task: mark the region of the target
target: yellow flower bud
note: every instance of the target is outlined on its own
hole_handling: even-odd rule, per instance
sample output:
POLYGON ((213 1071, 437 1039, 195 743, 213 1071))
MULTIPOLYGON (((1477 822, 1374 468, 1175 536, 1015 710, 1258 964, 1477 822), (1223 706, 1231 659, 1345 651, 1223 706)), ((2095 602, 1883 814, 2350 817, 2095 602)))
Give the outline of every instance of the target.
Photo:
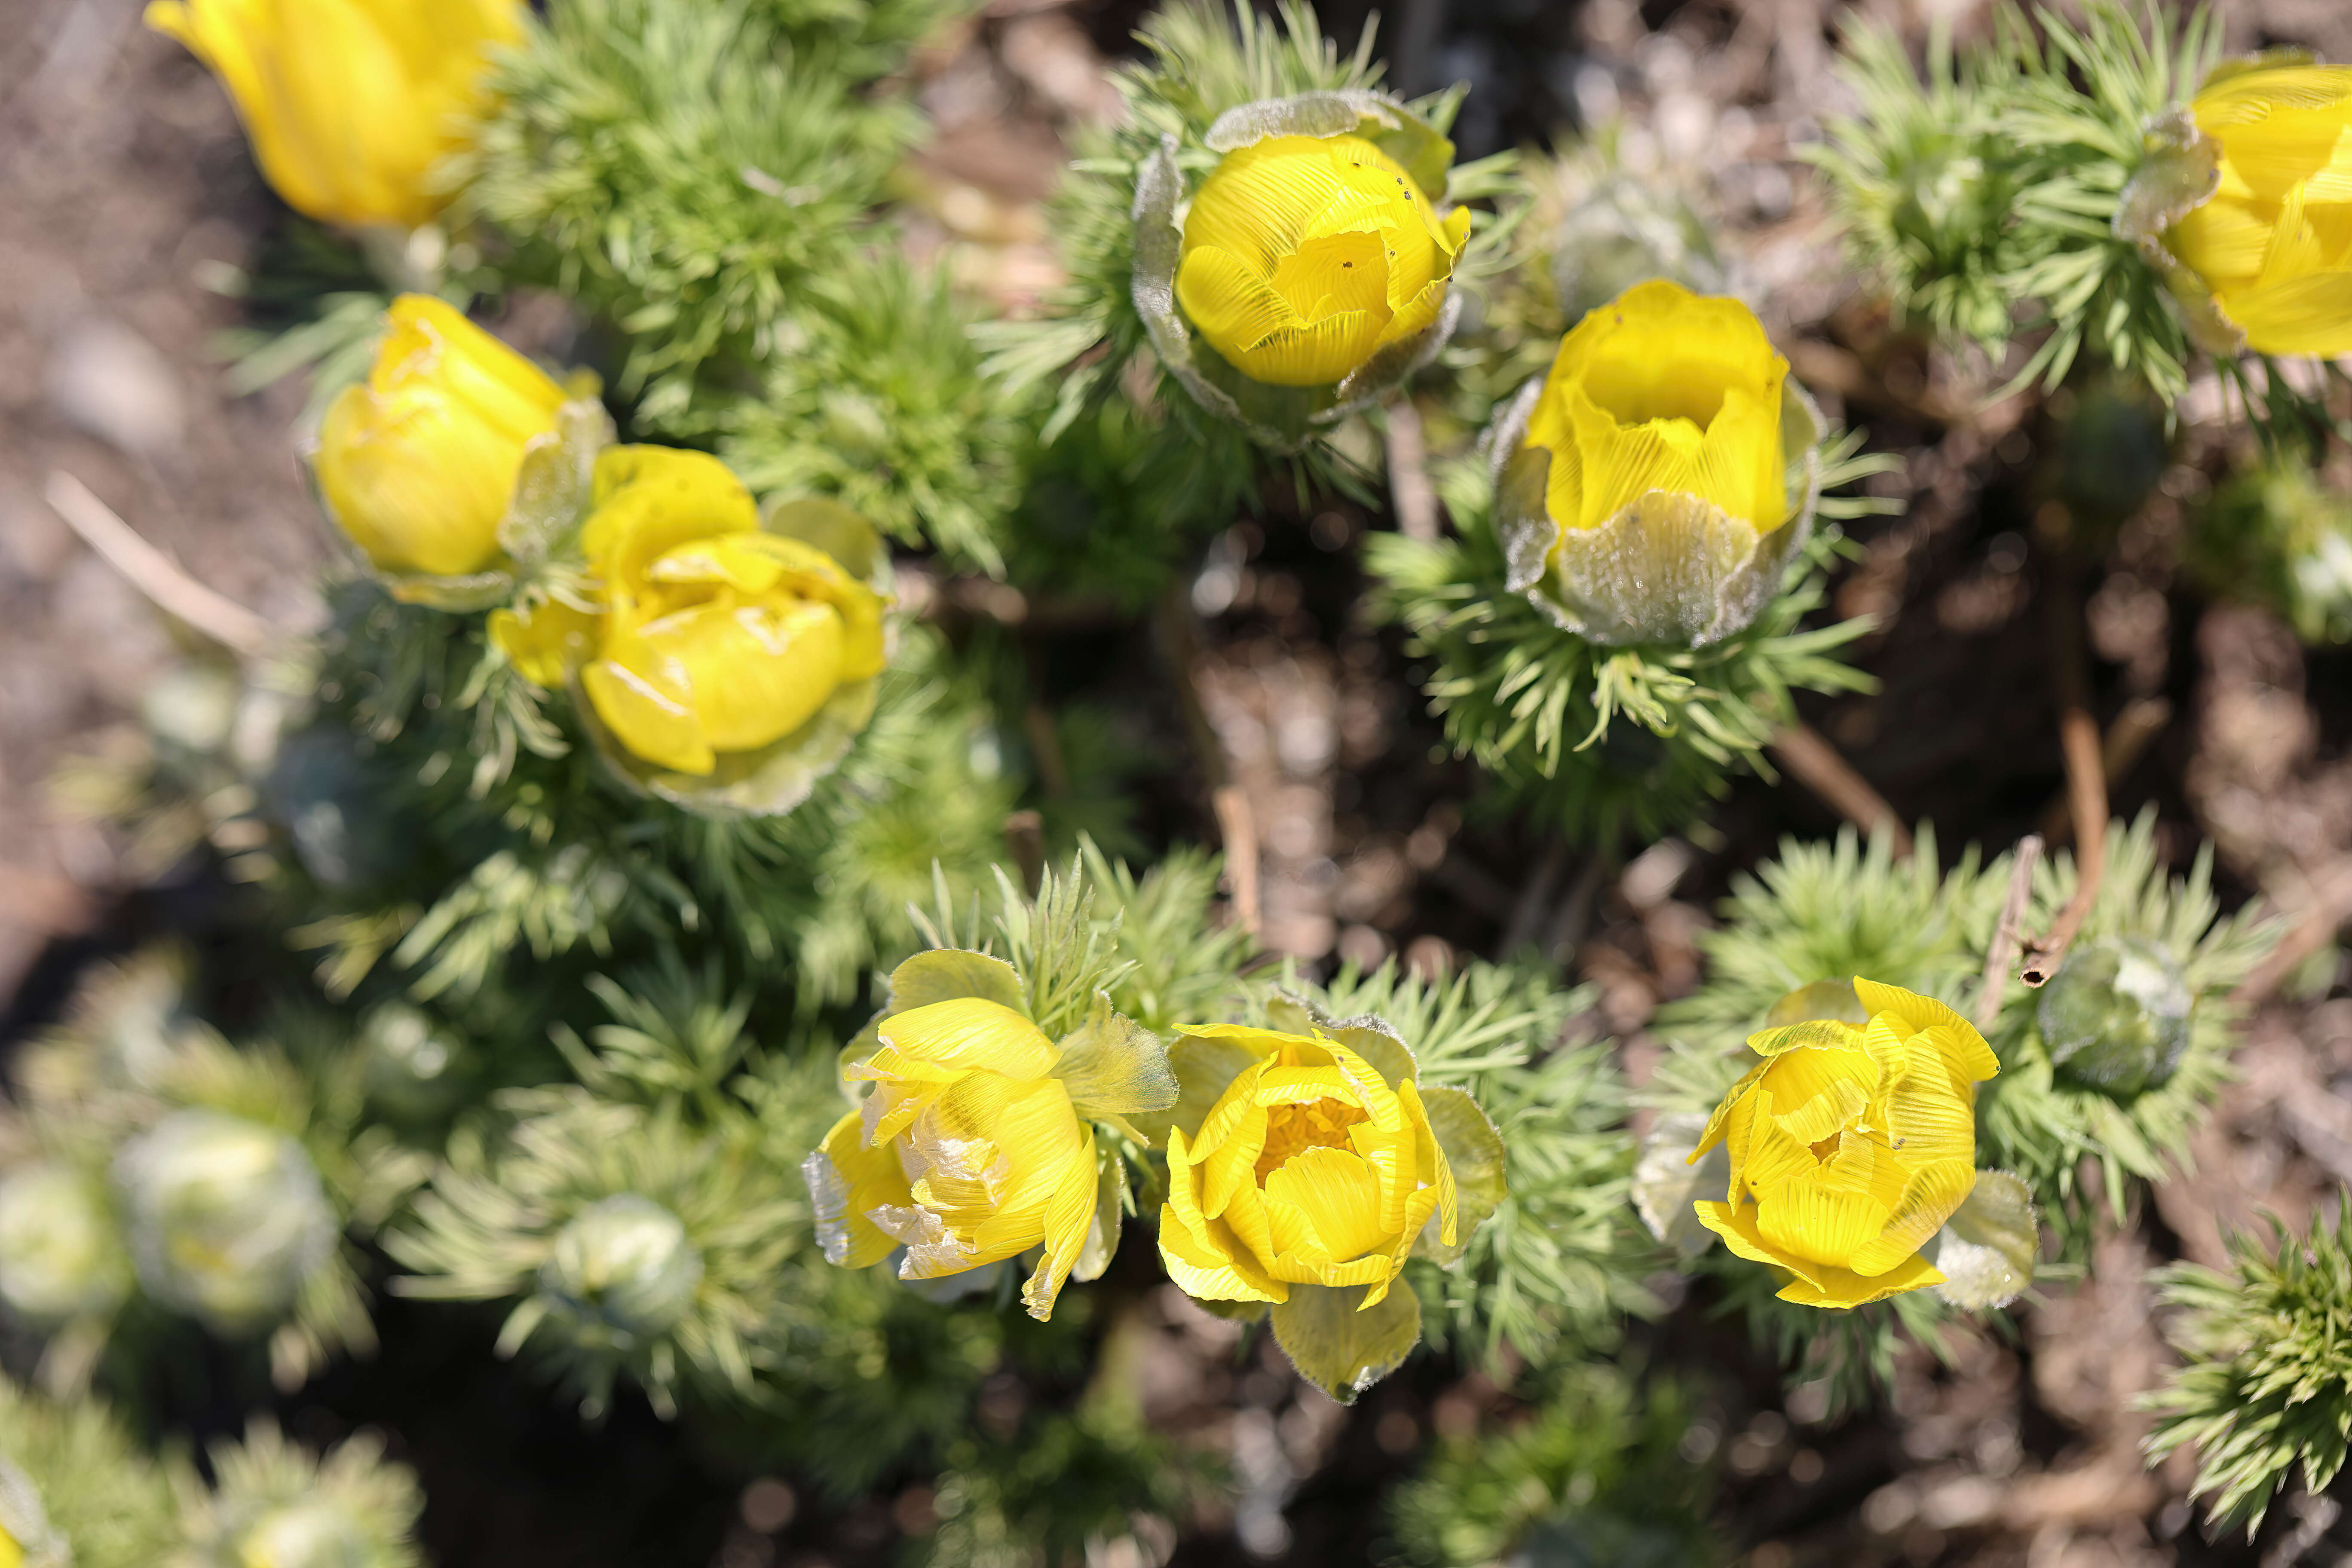
POLYGON ((1385 348, 1417 337, 1436 323, 1471 216, 1459 207, 1443 218, 1403 167, 1371 142, 1358 136, 1276 135, 1230 152, 1202 183, 1184 217, 1175 298, 1195 329, 1231 364, 1255 381, 1291 388, 1339 384, 1385 348))
POLYGON ((1169 1195, 1160 1217, 1160 1247, 1171 1278, 1188 1293, 1208 1300, 1286 1303, 1297 1285, 1362 1289, 1351 1304, 1359 1312, 1381 1304, 1433 1215, 1437 1242, 1448 1249, 1457 1244, 1460 1218, 1454 1175, 1410 1072, 1392 1081, 1341 1040, 1231 1026, 1185 1028, 1186 1036, 1246 1053, 1242 1066, 1190 1136, 1177 1126, 1168 1132, 1169 1195))
POLYGON ((264 174, 289 205, 320 220, 352 225, 419 225, 432 216, 443 199, 429 188, 428 175, 437 162, 467 144, 489 101, 483 85, 490 47, 518 40, 529 8, 523 0, 156 0, 145 9, 146 24, 184 44, 217 75, 233 98, 264 174))
POLYGON ((388 310, 386 335, 367 380, 343 391, 328 409, 313 465, 334 521, 383 572, 455 577, 489 569, 500 560, 499 529, 509 510, 526 450, 555 431, 565 394, 547 374, 441 300, 402 294, 388 310))
POLYGON ((880 1021, 878 1048, 845 1076, 873 1085, 860 1109, 843 1117, 804 1164, 820 1240, 830 1262, 864 1268, 905 1247, 899 1277, 912 1280, 955 1276, 1042 1246, 1045 1252, 1024 1294, 1033 1316, 1046 1319, 1097 1224, 1097 1167, 1094 1131, 1080 1116, 1062 1077, 1065 1052, 1013 1007, 978 996, 957 996, 892 1015, 880 1021))
POLYGON ((1512 553, 1512 582, 1578 634, 1600 642, 1714 642, 1753 620, 1811 523, 1815 422, 1758 319, 1738 300, 1697 296, 1672 281, 1651 279, 1591 311, 1564 337, 1549 374, 1507 416, 1496 513, 1512 553))
MULTIPOLYGON (((753 752, 798 731, 845 685, 877 677, 885 664, 884 599, 813 543, 761 531, 758 510, 740 479, 708 454, 651 447, 607 448, 596 461, 593 504, 581 542, 604 602, 593 626, 594 649, 579 672, 595 715, 626 752, 656 766, 693 776, 713 774, 723 754, 753 752)), ((492 631, 527 675, 546 675, 563 661, 550 640, 578 647, 586 640, 588 616, 559 605, 527 622, 510 613, 496 618, 492 631)))
POLYGON ((1727 1201, 1696 1203, 1697 1217, 1739 1256, 1771 1266, 1786 1279, 1780 1298, 1803 1305, 1844 1309, 1946 1281, 1919 1251, 1966 1202, 1976 1184, 1974 1085, 1997 1075, 1998 1062, 1980 1034, 1949 1006, 1896 987, 1856 978, 1853 985, 1869 1017, 1864 1026, 1822 1018, 1760 1031, 1747 1043, 1765 1059, 1739 1080, 1715 1112, 1689 1162, 1695 1164, 1719 1143, 1727 1145, 1731 1178, 1727 1201))
POLYGON ((2263 353, 2335 355, 2352 353, 2352 68, 2280 64, 2217 73, 2189 106, 2197 132, 2218 147, 2219 178, 2210 196, 2178 219, 2165 236, 2168 249, 2211 290, 2214 304, 2253 350, 2263 353))

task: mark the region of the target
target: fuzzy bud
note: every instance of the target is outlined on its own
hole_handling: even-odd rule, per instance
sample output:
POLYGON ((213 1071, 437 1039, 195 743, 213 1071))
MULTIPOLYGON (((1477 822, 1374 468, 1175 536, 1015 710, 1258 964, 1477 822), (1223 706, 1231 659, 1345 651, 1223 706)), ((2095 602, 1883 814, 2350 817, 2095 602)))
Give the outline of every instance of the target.
POLYGON ((340 1228, 314 1164, 299 1142, 277 1129, 213 1110, 178 1110, 126 1145, 115 1159, 114 1177, 122 1197, 132 1257, 142 1286, 159 1300, 226 1332, 248 1331, 267 1323, 289 1307, 305 1279, 331 1254, 340 1228))
POLYGON ((540 1273, 540 1284, 582 1325, 603 1329, 622 1342, 660 1334, 677 1321, 689 1307, 703 1277, 704 1266, 678 1215, 653 1200, 632 1192, 607 1196, 584 1208, 562 1228, 540 1273))
POLYGON ((126 1299, 133 1283, 131 1261, 102 1182, 61 1162, 45 1159, 15 1170, 0 1180, 0 1296, 16 1313, 44 1323, 110 1312, 126 1299))
POLYGON ((2126 1100, 2169 1082, 2189 1047, 2193 998, 2179 963, 2162 945, 2146 937, 2124 936, 2078 942, 2039 998, 2037 1015, 2043 1043, 2059 1080, 2126 1100))

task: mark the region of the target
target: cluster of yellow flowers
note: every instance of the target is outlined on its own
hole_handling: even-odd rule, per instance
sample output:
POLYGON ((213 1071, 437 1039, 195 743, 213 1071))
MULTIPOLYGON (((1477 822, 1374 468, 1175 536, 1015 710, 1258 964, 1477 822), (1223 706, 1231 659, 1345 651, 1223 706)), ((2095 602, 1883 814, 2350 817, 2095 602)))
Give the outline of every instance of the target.
POLYGON ((850 1053, 844 1079, 863 1096, 805 1163, 821 1241, 830 1261, 856 1268, 892 1260, 908 1281, 956 1280, 1034 1252, 1024 1300, 1034 1316, 1047 1318, 1066 1281, 1098 1276, 1115 1250, 1127 1189, 1124 1157, 1158 1143, 1169 1168, 1158 1246, 1171 1278, 1191 1295, 1245 1313, 1269 1312, 1277 1340, 1307 1375, 1342 1398, 1390 1371, 1419 1339, 1419 1309, 1399 1274, 1411 1256, 1450 1261, 1503 1196, 1501 1139, 1468 1097, 1453 1089, 1420 1089, 1411 1050, 1380 1027, 1306 1020, 1303 1033, 1223 1025, 1182 1027, 1174 1047, 1100 1009, 1083 1029, 1055 1043, 1023 1011, 1019 981, 1007 965, 982 954, 947 951, 919 955, 892 976, 893 1006, 877 1023, 870 1044, 850 1053))
MULTIPOLYGON (((490 637, 523 678, 546 688, 578 687, 596 731, 653 785, 735 787, 772 769, 777 745, 837 749, 866 721, 887 656, 887 594, 869 580, 881 553, 868 529, 844 507, 809 500, 761 512, 737 476, 708 454, 648 446, 618 446, 594 453, 583 512, 550 582, 531 584, 489 617, 490 637)), ((518 571, 506 528, 528 460, 557 445, 565 394, 551 378, 441 300, 404 295, 388 311, 388 330, 368 380, 340 394, 325 417, 313 466, 331 515, 383 574, 511 585, 518 571)), ((777 809, 773 789, 735 804, 777 809)))

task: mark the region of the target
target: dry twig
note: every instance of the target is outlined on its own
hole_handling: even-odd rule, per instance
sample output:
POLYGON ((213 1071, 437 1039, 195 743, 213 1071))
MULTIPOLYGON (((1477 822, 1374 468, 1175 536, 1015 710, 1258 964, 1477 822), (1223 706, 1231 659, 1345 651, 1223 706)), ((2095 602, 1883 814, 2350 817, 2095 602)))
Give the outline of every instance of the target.
POLYGON ((1777 759, 1794 776, 1848 819, 1869 833, 1885 828, 1893 837, 1895 859, 1908 859, 1915 847, 1909 831, 1890 805, 1852 767, 1827 740, 1801 722, 1792 722, 1777 732, 1769 744, 1777 759))
POLYGON ((1997 1019, 2010 966, 2016 961, 2022 938, 2022 923, 2031 898, 2033 875, 2044 848, 2042 837, 2029 834, 2017 843, 2007 894, 1987 957, 1978 994, 1976 1019, 1979 1028, 1989 1032, 1997 1019))
POLYGON ((2046 931, 2027 952, 2019 977, 2030 988, 2040 988, 2054 975, 2095 902, 2105 874, 2108 804, 2101 733, 2090 709, 2089 682, 2083 637, 2082 605, 2069 573, 2061 566, 2049 591, 2053 656, 2060 707, 2059 724, 2077 855, 2077 889, 2046 931))
POLYGON ((1435 541, 1439 529, 1438 500, 1427 472, 1424 434, 1417 411, 1408 399, 1399 399, 1387 408, 1385 442, 1392 503, 1402 533, 1419 541, 1435 541))
POLYGON ((51 469, 43 491, 49 505, 86 543, 160 609, 247 660, 265 658, 282 638, 268 620, 228 599, 187 574, 163 552, 143 538, 79 479, 61 469, 51 469))
MULTIPOLYGON (((2172 718, 2172 702, 2159 696, 2132 699, 2107 727, 2101 747, 2102 773, 2110 784, 2126 776, 2172 718)), ((2047 806, 2039 826, 2042 837, 2053 847, 2065 843, 2073 829, 2071 789, 2061 792, 2047 806)))

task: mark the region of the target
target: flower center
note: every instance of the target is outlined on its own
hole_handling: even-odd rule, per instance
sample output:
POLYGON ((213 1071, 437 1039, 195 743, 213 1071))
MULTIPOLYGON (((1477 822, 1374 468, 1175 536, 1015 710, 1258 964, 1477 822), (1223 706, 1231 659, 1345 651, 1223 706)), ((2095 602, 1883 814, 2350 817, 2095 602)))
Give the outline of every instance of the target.
POLYGON ((1266 1137, 1255 1171, 1259 1183, 1293 1156, 1310 1147, 1351 1148, 1347 1128, 1370 1119, 1363 1110, 1335 1099, 1325 1098, 1301 1104, 1283 1104, 1269 1108, 1266 1137))

